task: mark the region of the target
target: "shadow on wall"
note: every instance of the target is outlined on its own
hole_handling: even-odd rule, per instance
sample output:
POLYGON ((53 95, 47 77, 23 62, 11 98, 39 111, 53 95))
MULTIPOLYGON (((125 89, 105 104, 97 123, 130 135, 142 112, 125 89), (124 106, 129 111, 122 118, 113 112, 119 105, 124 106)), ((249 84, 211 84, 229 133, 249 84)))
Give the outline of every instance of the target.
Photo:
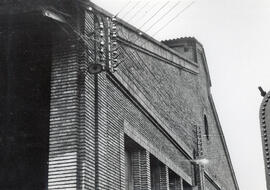
POLYGON ((1 151, 0 164, 0 189, 7 189, 11 190, 16 189, 29 190, 46 189, 47 185, 48 165, 47 167, 48 155, 49 111, 50 95, 50 68, 51 58, 50 35, 45 32, 47 30, 28 29, 22 25, 15 28, 10 28, 0 36, 0 116, 0 147, 1 151))

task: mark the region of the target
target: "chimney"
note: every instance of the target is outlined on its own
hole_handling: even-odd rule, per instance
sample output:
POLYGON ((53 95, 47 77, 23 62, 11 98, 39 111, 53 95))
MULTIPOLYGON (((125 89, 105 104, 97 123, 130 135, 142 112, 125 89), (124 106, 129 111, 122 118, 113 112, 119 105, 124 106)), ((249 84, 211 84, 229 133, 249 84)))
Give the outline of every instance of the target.
POLYGON ((197 44, 200 44, 195 38, 191 37, 187 37, 183 38, 179 38, 170 40, 168 40, 163 41, 161 42, 173 49, 178 52, 186 58, 193 61, 193 62, 197 62, 197 44))

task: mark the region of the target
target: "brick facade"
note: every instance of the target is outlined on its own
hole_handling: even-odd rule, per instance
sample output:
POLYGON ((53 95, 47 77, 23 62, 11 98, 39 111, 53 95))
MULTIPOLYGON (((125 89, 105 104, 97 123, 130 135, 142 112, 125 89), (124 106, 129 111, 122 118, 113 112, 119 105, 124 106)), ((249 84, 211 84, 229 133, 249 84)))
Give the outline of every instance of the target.
POLYGON ((89 65, 97 62, 99 58, 97 49, 100 36, 96 33, 100 20, 105 23, 112 15, 91 3, 87 5, 74 5, 72 11, 62 8, 72 16, 66 18, 66 23, 56 23, 48 17, 52 32, 51 80, 50 85, 50 107, 48 176, 48 189, 126 189, 129 182, 134 190, 142 190, 151 189, 154 176, 158 176, 158 188, 163 190, 214 189, 235 190, 239 189, 236 181, 224 138, 212 99, 210 89, 211 83, 204 52, 202 45, 195 38, 185 38, 166 41, 162 43, 158 42, 146 35, 139 35, 136 28, 121 20, 117 20, 118 41, 121 64, 116 72, 102 72, 98 74, 89 74, 88 69, 89 65), (205 166, 200 166, 193 161, 198 158, 207 158, 210 162, 205 166), (198 125, 201 133, 200 148, 198 144, 198 125), (153 157, 158 164, 152 165, 153 157), (207 135, 205 128, 207 117, 207 135))

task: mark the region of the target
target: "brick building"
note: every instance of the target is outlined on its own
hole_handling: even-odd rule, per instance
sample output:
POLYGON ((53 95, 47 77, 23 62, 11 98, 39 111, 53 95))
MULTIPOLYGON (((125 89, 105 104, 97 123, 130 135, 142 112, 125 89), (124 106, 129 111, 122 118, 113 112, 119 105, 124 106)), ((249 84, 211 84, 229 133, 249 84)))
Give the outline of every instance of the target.
POLYGON ((270 120, 270 111, 269 102, 268 102, 270 98, 270 92, 266 93, 264 91, 260 91, 262 92, 262 96, 264 96, 260 108, 260 126, 261 130, 262 144, 264 157, 265 169, 266 181, 267 189, 270 189, 270 162, 269 147, 269 143, 270 139, 269 138, 270 134, 269 130, 270 120))
POLYGON ((194 38, 181 38, 159 42, 130 25, 93 4, 83 0, 79 1, 9 0, 0 3, 1 20, 0 25, 0 99, 1 153, 0 189, 110 189, 195 190, 239 190, 223 134, 210 91, 211 83, 203 46, 194 38))

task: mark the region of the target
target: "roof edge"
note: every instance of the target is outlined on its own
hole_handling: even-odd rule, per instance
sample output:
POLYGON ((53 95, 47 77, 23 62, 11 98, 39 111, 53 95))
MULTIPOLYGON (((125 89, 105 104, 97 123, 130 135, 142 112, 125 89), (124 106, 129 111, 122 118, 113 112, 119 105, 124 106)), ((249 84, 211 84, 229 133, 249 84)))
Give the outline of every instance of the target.
POLYGON ((212 85, 211 79, 209 71, 209 67, 208 66, 205 52, 204 47, 200 41, 198 41, 195 37, 191 37, 189 36, 187 37, 183 37, 171 39, 161 41, 161 42, 170 47, 169 43, 170 45, 171 43, 173 47, 177 47, 177 43, 189 42, 195 45, 196 52, 196 56, 198 56, 197 53, 197 45, 199 45, 199 48, 203 55, 203 65, 207 76, 207 80, 209 84, 209 87, 213 86, 212 85))
POLYGON ((209 99, 210 104, 212 108, 217 125, 218 131, 219 131, 222 142, 225 152, 230 169, 233 179, 236 189, 239 190, 239 187, 236 177, 233 167, 232 163, 228 149, 225 138, 223 131, 221 127, 221 125, 217 112, 211 93, 210 93, 208 97, 209 99))
MULTIPOLYGON (((118 23, 127 28, 133 32, 136 33, 146 40, 159 46, 176 56, 185 61, 189 64, 193 65, 191 66, 197 65, 195 62, 186 58, 176 51, 163 43, 162 42, 157 40, 146 33, 142 31, 134 26, 125 21, 120 18, 117 17, 117 19, 118 23)), ((106 10, 97 5, 92 2, 90 2, 86 4, 90 9, 90 7, 102 14, 106 16, 112 17, 116 15, 114 15, 106 10)), ((134 42, 130 41, 130 42, 134 44, 134 42)), ((141 46, 137 44, 136 44, 134 45, 141 46)), ((79 0, 80 2, 83 0, 79 0)))

